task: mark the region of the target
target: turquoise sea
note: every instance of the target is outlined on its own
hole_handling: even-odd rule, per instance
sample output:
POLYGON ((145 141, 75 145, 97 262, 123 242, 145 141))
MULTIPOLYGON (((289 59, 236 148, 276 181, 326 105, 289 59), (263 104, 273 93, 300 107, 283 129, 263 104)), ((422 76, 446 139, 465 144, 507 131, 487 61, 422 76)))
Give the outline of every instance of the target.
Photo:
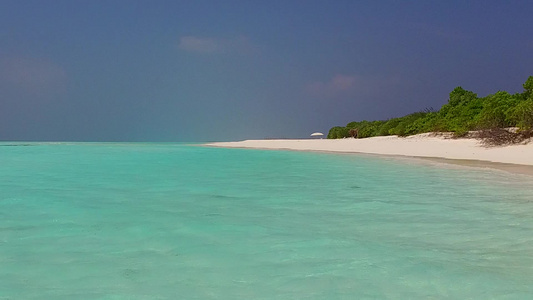
POLYGON ((420 160, 358 155, 211 148, 182 144, 60 143, 4 143, 0 144, 0 299, 533 299, 533 177, 489 169, 469 168, 420 160))

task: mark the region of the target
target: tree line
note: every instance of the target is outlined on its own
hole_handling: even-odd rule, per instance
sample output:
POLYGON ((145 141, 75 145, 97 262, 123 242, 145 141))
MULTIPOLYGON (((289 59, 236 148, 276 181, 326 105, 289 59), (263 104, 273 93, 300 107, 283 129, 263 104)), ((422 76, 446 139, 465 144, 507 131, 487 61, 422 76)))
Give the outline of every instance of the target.
POLYGON ((523 85, 524 92, 513 94, 503 91, 480 98, 476 94, 461 87, 457 87, 450 93, 448 102, 437 111, 431 108, 423 111, 412 113, 402 117, 385 120, 350 122, 345 127, 337 126, 330 129, 327 138, 331 139, 352 137, 357 138, 362 138, 391 135, 406 136, 429 132, 453 132, 455 136, 460 137, 466 135, 469 131, 488 130, 499 128, 518 127, 520 131, 533 131, 533 76, 530 76, 523 85))

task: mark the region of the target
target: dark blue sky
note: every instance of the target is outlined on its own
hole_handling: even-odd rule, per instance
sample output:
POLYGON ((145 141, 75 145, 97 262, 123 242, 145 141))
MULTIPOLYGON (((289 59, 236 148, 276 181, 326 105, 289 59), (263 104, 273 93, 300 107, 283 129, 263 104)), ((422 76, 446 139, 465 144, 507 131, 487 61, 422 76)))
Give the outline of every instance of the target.
POLYGON ((0 5, 0 140, 133 141, 204 141, 280 137, 306 137, 315 130, 327 133, 330 127, 360 120, 388 119, 430 107, 437 109, 446 102, 450 91, 458 85, 484 96, 498 91, 521 92, 523 83, 533 72, 533 1, 429 1, 252 1, 45 1, 1 0, 0 5))

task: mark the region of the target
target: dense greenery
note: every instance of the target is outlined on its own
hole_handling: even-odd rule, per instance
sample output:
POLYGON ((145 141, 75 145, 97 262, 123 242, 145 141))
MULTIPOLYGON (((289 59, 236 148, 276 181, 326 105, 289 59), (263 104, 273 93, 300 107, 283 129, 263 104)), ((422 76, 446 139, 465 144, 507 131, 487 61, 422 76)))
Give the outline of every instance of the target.
POLYGON ((511 95, 503 90, 480 99, 475 93, 465 90, 461 87, 455 88, 450 94, 448 103, 444 104, 439 111, 428 109, 401 117, 387 120, 351 122, 344 127, 332 127, 327 136, 330 139, 352 137, 361 138, 391 135, 405 136, 428 132, 453 132, 457 136, 461 136, 473 130, 513 127, 518 127, 521 131, 533 130, 533 75, 523 84, 524 92, 511 95))

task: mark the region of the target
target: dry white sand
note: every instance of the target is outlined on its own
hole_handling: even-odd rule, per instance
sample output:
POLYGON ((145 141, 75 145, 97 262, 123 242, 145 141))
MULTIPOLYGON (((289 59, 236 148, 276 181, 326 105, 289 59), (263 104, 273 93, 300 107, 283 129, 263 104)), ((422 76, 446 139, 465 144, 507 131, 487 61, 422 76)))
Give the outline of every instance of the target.
POLYGON ((498 147, 483 147, 476 139, 453 139, 431 134, 422 134, 403 138, 395 136, 376 137, 363 139, 310 139, 292 140, 288 139, 278 140, 248 140, 236 142, 223 142, 206 144, 210 146, 236 148, 281 149, 305 151, 320 151, 354 153, 363 153, 385 155, 396 155, 413 157, 436 158, 441 158, 459 160, 472 160, 520 165, 533 166, 533 142, 523 145, 517 145, 498 147))

